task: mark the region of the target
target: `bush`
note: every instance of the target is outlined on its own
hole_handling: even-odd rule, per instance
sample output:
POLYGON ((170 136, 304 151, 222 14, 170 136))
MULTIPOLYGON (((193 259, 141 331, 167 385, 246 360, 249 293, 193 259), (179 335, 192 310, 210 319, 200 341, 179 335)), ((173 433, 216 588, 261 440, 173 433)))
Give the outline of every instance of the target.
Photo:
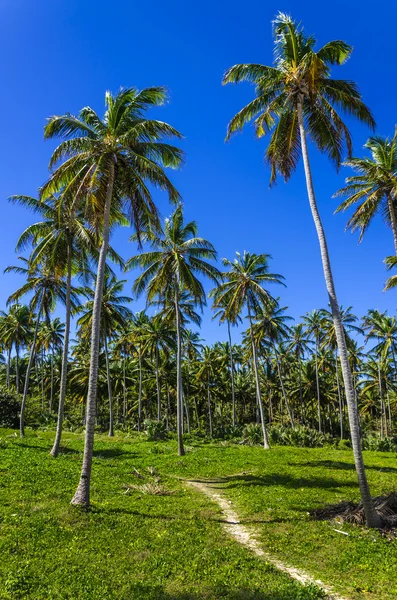
POLYGON ((299 425, 294 428, 283 426, 273 426, 269 428, 269 443, 275 445, 293 446, 310 448, 321 447, 328 444, 332 444, 333 438, 328 434, 324 434, 320 433, 315 430, 308 427, 299 425))
POLYGON ((161 422, 151 420, 149 419, 144 420, 145 431, 148 441, 160 441, 166 439, 167 435, 166 427, 164 422, 160 421, 161 422))
POLYGON ((379 434, 368 434, 364 436, 363 435, 362 444, 364 450, 368 450, 384 452, 397 452, 397 436, 381 438, 379 434))
POLYGON ((263 434, 261 425, 256 423, 250 423, 245 426, 242 433, 243 437, 243 442, 248 445, 254 445, 258 444, 263 443, 263 434))
POLYGON ((12 392, 1 387, 0 392, 0 427, 18 428, 19 422, 20 401, 15 393, 12 392))

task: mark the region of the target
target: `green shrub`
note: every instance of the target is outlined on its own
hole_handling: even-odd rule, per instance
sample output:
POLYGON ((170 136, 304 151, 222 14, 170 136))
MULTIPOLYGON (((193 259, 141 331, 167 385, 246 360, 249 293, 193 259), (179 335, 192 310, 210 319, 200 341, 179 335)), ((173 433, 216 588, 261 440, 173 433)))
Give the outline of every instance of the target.
POLYGON ((256 423, 250 423, 245 426, 242 433, 243 438, 243 442, 248 445, 254 445, 259 444, 263 442, 263 433, 261 425, 256 423))
POLYGON ((291 446, 311 448, 318 447, 322 447, 333 442, 333 438, 328 434, 324 434, 320 433, 315 430, 308 427, 299 425, 292 429, 291 427, 283 426, 271 426, 269 429, 269 443, 275 445, 291 446))
POLYGON ((387 437, 381 438, 379 434, 367 434, 363 436, 362 442, 363 450, 368 450, 384 452, 397 452, 397 437, 387 437))
POLYGON ((0 427, 18 428, 19 422, 20 400, 18 399, 17 394, 3 388, 0 388, 0 427))
POLYGON ((160 441, 166 439, 167 435, 166 427, 164 422, 160 421, 161 422, 151 420, 149 419, 144 420, 145 431, 148 441, 160 441))

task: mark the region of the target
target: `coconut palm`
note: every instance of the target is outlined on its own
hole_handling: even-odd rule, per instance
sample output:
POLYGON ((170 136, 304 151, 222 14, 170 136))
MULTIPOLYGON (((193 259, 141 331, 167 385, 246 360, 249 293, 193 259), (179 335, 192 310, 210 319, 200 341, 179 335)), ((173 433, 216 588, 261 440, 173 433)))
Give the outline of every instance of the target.
POLYGON ((335 326, 346 394, 355 463, 367 524, 373 527, 379 526, 379 518, 374 508, 365 471, 360 440, 358 415, 345 337, 341 321, 327 243, 315 196, 307 144, 307 134, 320 151, 326 154, 338 169, 341 163, 344 146, 351 158, 352 148, 350 133, 339 113, 344 112, 373 128, 375 124, 372 114, 363 102, 355 84, 350 81, 331 79, 331 67, 341 65, 351 56, 352 48, 346 43, 339 40, 329 42, 315 52, 315 37, 306 35, 303 29, 287 15, 279 13, 273 23, 275 62, 273 67, 257 64, 240 64, 230 68, 223 78, 223 84, 249 81, 256 85, 256 98, 241 110, 229 123, 227 137, 239 130, 255 117, 255 127, 258 138, 272 131, 266 155, 271 169, 271 183, 275 183, 278 173, 287 181, 296 168, 302 155, 309 202, 318 237, 326 285, 335 326))
MULTIPOLYGON (((26 282, 8 298, 8 303, 17 302, 26 295, 30 295, 30 309, 32 313, 36 311, 36 323, 32 342, 30 348, 29 359, 26 374, 20 414, 20 436, 24 437, 24 414, 29 387, 30 374, 35 356, 37 339, 41 317, 42 319, 43 314, 48 322, 58 300, 66 305, 67 289, 67 285, 63 277, 63 270, 59 271, 55 270, 51 263, 31 263, 28 259, 20 258, 23 266, 9 266, 4 271, 17 273, 26 277, 26 282)), ((72 307, 76 307, 78 300, 78 292, 72 287, 70 290, 70 302, 72 307)))
POLYGON ((50 166, 54 170, 49 180, 42 188, 42 199, 62 190, 73 199, 76 206, 84 205, 86 217, 102 234, 97 273, 97 283, 94 304, 91 343, 90 382, 87 403, 87 426, 81 478, 71 503, 88 506, 93 451, 100 329, 101 304, 110 231, 112 206, 119 212, 126 211, 138 235, 142 227, 150 221, 158 225, 158 214, 148 185, 167 191, 171 200, 179 201, 179 194, 164 172, 163 167, 178 168, 182 159, 181 151, 164 140, 181 137, 180 133, 165 122, 145 118, 147 109, 161 105, 166 99, 166 91, 158 86, 139 91, 134 88, 122 90, 115 96, 108 92, 105 96, 106 111, 102 120, 91 107, 82 108, 78 116, 68 115, 50 117, 45 128, 46 139, 57 137, 64 138, 52 155, 50 166))
MULTIPOLYGON (((182 206, 179 205, 170 218, 165 220, 164 230, 159 233, 152 229, 146 231, 143 239, 154 249, 132 257, 126 264, 127 269, 141 267, 145 270, 136 280, 133 287, 134 292, 138 297, 146 290, 147 297, 149 302, 156 299, 169 298, 173 294, 177 347, 177 419, 178 455, 184 455, 182 432, 183 413, 182 360, 182 328, 180 314, 180 304, 181 293, 186 290, 196 303, 202 305, 205 301, 205 292, 198 275, 205 276, 216 282, 220 272, 205 259, 216 259, 216 251, 210 242, 197 236, 197 226, 194 221, 184 224, 182 206)), ((130 241, 136 241, 136 234, 130 241)))
MULTIPOLYGON (((118 331, 122 330, 125 325, 126 321, 132 317, 132 313, 126 305, 133 300, 129 297, 121 295, 126 280, 117 280, 114 275, 107 271, 104 277, 100 319, 100 342, 104 347, 107 375, 107 380, 109 403, 109 436, 114 436, 113 392, 110 374, 109 351, 108 344, 118 331)), ((79 328, 79 335, 83 338, 89 339, 91 333, 94 316, 95 292, 97 280, 94 276, 93 288, 85 287, 84 294, 88 299, 86 303, 82 306, 77 307, 76 313, 82 314, 76 323, 79 328)))
POLYGON ((54 388, 54 355, 55 351, 59 351, 63 347, 65 331, 65 326, 57 316, 56 318, 46 322, 42 322, 38 332, 37 345, 37 352, 51 352, 50 358, 51 378, 49 409, 50 414, 52 411, 53 398, 54 388))
POLYGON ((273 300, 270 294, 263 286, 270 283, 282 284, 283 276, 269 272, 269 254, 251 254, 246 252, 242 255, 237 251, 235 260, 222 259, 223 265, 229 269, 222 274, 224 281, 209 293, 214 301, 214 306, 225 308, 225 318, 235 322, 241 315, 246 307, 250 333, 256 389, 256 398, 259 409, 263 434, 263 441, 265 450, 269 447, 261 394, 258 363, 257 347, 253 332, 253 317, 261 305, 266 305, 273 300))
POLYGON ((397 256, 397 227, 396 204, 397 182, 397 127, 392 139, 377 136, 369 138, 364 147, 370 151, 372 157, 358 158, 351 158, 344 162, 345 166, 351 167, 357 174, 346 179, 346 186, 338 191, 335 197, 347 197, 336 210, 336 212, 345 211, 358 204, 346 227, 353 232, 358 229, 360 233, 360 241, 365 233, 376 214, 381 214, 392 230, 395 252, 397 256))
POLYGON ((10 373, 11 353, 13 348, 15 348, 15 372, 16 378, 15 382, 16 388, 16 392, 19 393, 19 368, 20 352, 21 348, 26 347, 31 339, 31 312, 28 306, 16 303, 11 306, 8 312, 4 311, 0 312, 1 319, 0 328, 0 337, 7 351, 7 387, 10 387, 10 373))
POLYGON ((302 384, 302 362, 305 356, 309 354, 312 341, 306 333, 303 323, 299 323, 299 324, 292 326, 289 331, 289 345, 288 347, 295 357, 298 371, 299 398, 300 400, 301 417, 304 423, 304 410, 302 384))

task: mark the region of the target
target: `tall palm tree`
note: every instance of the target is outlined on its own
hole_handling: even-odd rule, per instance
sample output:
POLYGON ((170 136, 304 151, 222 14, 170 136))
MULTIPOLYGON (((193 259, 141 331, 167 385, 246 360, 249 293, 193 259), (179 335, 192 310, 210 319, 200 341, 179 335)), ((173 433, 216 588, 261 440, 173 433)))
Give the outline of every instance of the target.
MULTIPOLYGON (((182 356, 182 334, 180 308, 180 299, 183 291, 187 291, 197 304, 203 304, 205 300, 205 292, 198 275, 205 276, 216 282, 220 272, 205 259, 216 259, 216 251, 210 242, 197 236, 198 230, 195 221, 184 223, 182 207, 180 204, 170 218, 165 220, 164 230, 158 233, 153 229, 148 229, 143 239, 154 249, 132 257, 126 264, 127 269, 141 267, 145 270, 136 280, 133 287, 134 293, 139 297, 145 290, 149 302, 154 300, 172 296, 175 309, 175 320, 177 347, 177 420, 178 454, 184 455, 182 431, 183 417, 182 356)), ((136 235, 130 239, 136 241, 136 235)))
POLYGON ((268 450, 269 446, 262 400, 258 364, 257 346, 253 335, 253 319, 259 307, 273 300, 270 294, 263 286, 270 283, 282 284, 283 276, 269 272, 269 254, 251 254, 246 252, 242 255, 237 251, 235 260, 222 259, 223 265, 229 269, 222 273, 223 281, 209 293, 214 300, 214 306, 225 308, 225 318, 235 322, 246 308, 250 331, 255 380, 257 404, 259 408, 263 435, 264 448, 268 450))
MULTIPOLYGON (((58 299, 64 304, 66 303, 67 285, 63 278, 63 271, 56 271, 51 263, 37 263, 33 264, 26 259, 20 258, 24 266, 10 266, 5 269, 5 272, 13 272, 26 276, 26 282, 8 298, 8 303, 17 302, 26 295, 31 295, 30 308, 32 313, 36 311, 36 323, 33 338, 30 349, 29 358, 26 374, 20 414, 20 436, 24 437, 24 415, 29 387, 31 370, 35 356, 37 339, 41 317, 44 315, 47 321, 50 321, 50 314, 54 309, 58 299)), ((76 306, 78 299, 78 294, 73 287, 70 291, 70 301, 72 306, 76 306)))
MULTIPOLYGON (((105 355, 109 404, 109 436, 114 437, 114 420, 112 383, 110 373, 109 353, 108 344, 115 334, 123 329, 128 319, 132 318, 132 313, 126 305, 133 300, 129 297, 121 295, 126 280, 117 280, 115 276, 111 274, 107 271, 104 278, 100 320, 100 340, 103 345, 105 355)), ((77 307, 76 313, 82 313, 77 322, 79 329, 79 335, 83 338, 89 339, 91 333, 94 316, 95 290, 96 286, 96 279, 94 276, 94 288, 85 287, 84 294, 88 299, 86 303, 82 306, 77 307)))
POLYGON ((360 241, 376 214, 381 213, 391 227, 394 241, 395 254, 397 255, 397 225, 396 204, 397 182, 397 127, 393 138, 371 137, 364 146, 371 154, 371 158, 351 158, 344 162, 345 166, 351 167, 358 175, 346 178, 346 186, 335 193, 336 197, 347 197, 334 212, 344 211, 359 203, 347 224, 347 228, 353 232, 358 229, 360 233, 360 241))
POLYGON ((179 201, 179 194, 164 172, 163 167, 178 168, 182 160, 182 151, 163 140, 182 137, 179 132, 165 122, 146 118, 146 110, 165 103, 166 93, 163 87, 153 87, 139 91, 134 88, 122 90, 114 96, 108 91, 105 96, 106 111, 102 120, 91 107, 82 108, 78 116, 68 115, 50 117, 45 128, 45 138, 64 138, 51 157, 50 167, 55 169, 48 182, 43 186, 41 195, 44 199, 63 189, 73 198, 76 205, 84 205, 87 218, 102 233, 97 272, 97 283, 94 302, 91 343, 90 379, 87 401, 86 433, 81 478, 71 503, 88 507, 93 452, 100 334, 100 318, 106 259, 108 252, 112 207, 116 207, 118 212, 126 211, 137 233, 149 220, 158 225, 158 213, 148 185, 167 191, 171 201, 179 201))
POLYGON ((316 200, 308 152, 307 135, 311 138, 319 150, 327 155, 337 168, 341 165, 343 149, 347 147, 348 157, 352 155, 352 145, 349 131, 339 113, 344 112, 373 128, 375 124, 372 114, 363 102, 355 84, 350 81, 331 79, 331 67, 341 65, 351 56, 352 48, 346 43, 339 40, 329 42, 315 52, 315 37, 306 35, 303 29, 287 15, 279 13, 273 23, 275 62, 273 67, 257 64, 240 64, 232 67, 225 73, 223 84, 247 81, 255 84, 256 98, 241 110, 229 123, 227 137, 239 130, 254 117, 257 136, 261 137, 268 132, 272 132, 266 155, 271 168, 271 183, 275 182, 278 174, 289 180, 302 155, 309 202, 318 238, 323 266, 325 281, 336 331, 345 388, 356 469, 368 527, 377 527, 380 522, 371 498, 364 465, 360 440, 358 415, 346 343, 340 316, 327 242, 316 200))
POLYGON ((28 306, 17 303, 10 306, 9 311, 0 311, 1 320, 0 329, 0 336, 7 350, 7 385, 9 388, 10 382, 10 371, 11 353, 14 346, 15 350, 15 358, 16 366, 15 373, 16 377, 15 384, 17 395, 20 388, 19 381, 19 366, 20 350, 28 345, 31 337, 31 312, 28 306))
POLYGON ((296 360, 298 371, 298 380, 301 416, 304 423, 304 409, 302 383, 302 362, 305 356, 309 355, 310 349, 310 345, 312 342, 306 333, 303 323, 296 324, 290 328, 289 344, 288 348, 294 355, 296 360))
MULTIPOLYGON (((70 195, 65 191, 61 194, 49 196, 46 200, 41 200, 28 196, 12 196, 10 200, 40 214, 42 220, 34 223, 26 228, 19 238, 16 251, 23 250, 28 246, 33 245, 33 251, 31 257, 32 265, 44 259, 58 270, 65 270, 67 285, 65 307, 65 334, 63 348, 57 426, 54 443, 50 454, 56 458, 60 448, 66 391, 71 313, 70 295, 73 276, 77 275, 85 278, 90 272, 90 258, 98 258, 98 235, 87 222, 83 211, 70 195)), ((113 261, 120 264, 121 260, 111 247, 108 251, 113 261)), ((119 223, 124 221, 120 213, 112 214, 112 220, 119 223)))
POLYGON ((308 335, 314 338, 315 346, 315 364, 316 382, 317 402, 318 424, 318 429, 320 433, 322 431, 321 422, 321 403, 320 390, 318 366, 318 358, 320 345, 325 333, 324 329, 325 323, 325 319, 323 311, 316 309, 309 313, 308 313, 302 317, 308 335))
POLYGON ((44 352, 51 352, 50 356, 51 376, 50 398, 49 405, 49 412, 52 413, 53 396, 54 388, 54 355, 55 351, 59 351, 63 347, 65 330, 65 326, 57 316, 56 318, 46 322, 41 323, 38 335, 37 344, 37 351, 40 352, 40 348, 44 352))

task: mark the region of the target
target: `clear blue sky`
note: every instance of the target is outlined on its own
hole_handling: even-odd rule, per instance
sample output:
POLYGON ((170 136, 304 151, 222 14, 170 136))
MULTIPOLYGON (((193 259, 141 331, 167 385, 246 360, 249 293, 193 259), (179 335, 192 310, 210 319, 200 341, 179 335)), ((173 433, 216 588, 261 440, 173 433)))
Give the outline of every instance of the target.
MULTIPOLYGON (((367 0, 334 1, 326 6, 316 1, 286 2, 255 0, 248 5, 232 0, 191 2, 179 0, 140 2, 121 0, 111 3, 100 0, 0 0, 1 33, 0 42, 2 60, 0 65, 1 163, 0 194, 2 204, 0 228, 0 271, 15 261, 14 247, 19 234, 34 219, 31 214, 8 203, 7 197, 17 193, 34 195, 47 176, 47 166, 53 145, 43 141, 43 126, 48 115, 77 111, 87 104, 102 112, 105 89, 134 86, 166 85, 170 92, 170 103, 153 114, 177 127, 185 136, 186 165, 181 172, 171 174, 184 199, 186 218, 198 220, 200 234, 215 244, 220 257, 233 257, 236 250, 271 253, 273 270, 286 276, 287 289, 273 289, 295 318, 327 302, 316 236, 308 205, 301 164, 289 183, 268 190, 269 171, 262 161, 266 140, 256 141, 250 128, 226 145, 224 139, 227 122, 254 94, 250 85, 221 87, 221 77, 226 68, 238 62, 272 63, 271 20, 279 9, 302 21, 307 32, 315 34, 320 45, 331 39, 342 39, 355 46, 351 60, 335 76, 356 81, 375 116, 380 135, 392 135, 397 119, 395 104, 397 88, 395 45, 392 27, 397 18, 397 5, 390 1, 379 6, 367 0)), ((331 196, 349 174, 345 168, 337 175, 330 164, 312 149, 312 162, 317 195, 328 238, 339 298, 342 305, 352 305, 360 316, 370 307, 396 312, 396 292, 381 293, 385 278, 384 257, 393 253, 392 234, 380 219, 370 228, 363 243, 358 245, 357 237, 345 232, 346 215, 332 215, 337 203, 331 196)), ((227 334, 205 313, 201 334, 210 342, 227 334)), ((350 121, 356 155, 360 155, 370 131, 350 121)), ((15 276, 1 274, 0 306, 21 281, 15 276)), ((129 231, 118 231, 112 243, 127 258, 136 251, 128 242, 129 231)), ((171 212, 162 194, 155 196, 165 216, 171 212)))

